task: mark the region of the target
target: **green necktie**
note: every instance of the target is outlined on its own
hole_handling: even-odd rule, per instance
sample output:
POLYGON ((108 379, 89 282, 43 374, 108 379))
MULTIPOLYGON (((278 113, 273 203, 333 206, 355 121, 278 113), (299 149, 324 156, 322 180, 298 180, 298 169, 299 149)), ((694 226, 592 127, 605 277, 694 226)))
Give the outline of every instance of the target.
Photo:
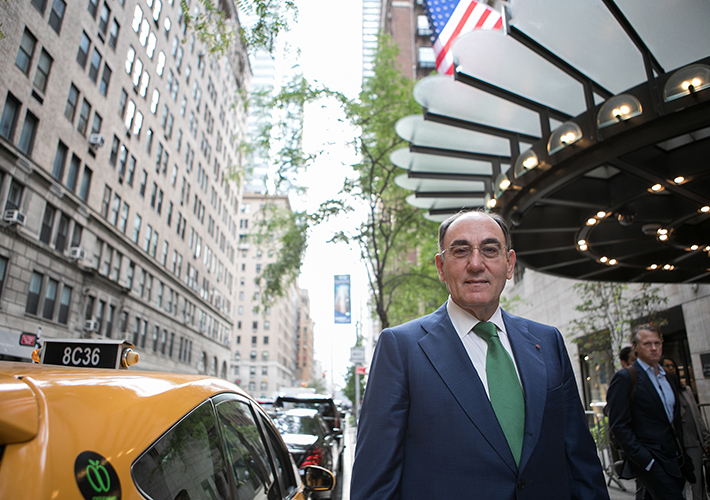
POLYGON ((522 390, 515 367, 510 356, 501 343, 495 325, 490 322, 480 322, 472 329, 476 334, 487 342, 488 346, 486 361, 486 372, 490 398, 492 406, 506 438, 517 465, 520 460, 524 432, 525 406, 522 390))

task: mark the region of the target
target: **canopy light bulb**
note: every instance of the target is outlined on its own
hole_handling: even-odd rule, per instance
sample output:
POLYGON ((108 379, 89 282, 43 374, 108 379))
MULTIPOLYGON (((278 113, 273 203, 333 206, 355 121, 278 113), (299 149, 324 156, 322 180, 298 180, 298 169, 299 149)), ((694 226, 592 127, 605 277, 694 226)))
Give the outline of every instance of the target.
POLYGON ((602 263, 606 263, 608 260, 609 259, 605 256, 603 256, 600 258, 600 262, 602 263))
POLYGON ((668 239, 668 235, 666 234, 660 234, 658 238, 661 241, 666 241, 668 239))
POLYGON ((653 192, 657 192, 661 190, 662 189, 662 185, 660 184, 654 184, 651 188, 651 189, 653 192))
POLYGON ((679 184, 683 183, 685 180, 686 179, 682 176, 677 176, 674 180, 673 179, 674 183, 679 184))
POLYGON ((706 213, 710 212, 710 206, 703 206, 700 210, 700 212, 705 213, 706 213))
POLYGON ((602 211, 598 211, 600 212, 597 212, 596 216, 601 219, 602 218, 606 217, 606 212, 602 211))
POLYGON ((586 224, 591 226, 597 223, 597 219, 593 218, 589 218, 586 224))
POLYGON ((608 264, 612 266, 617 264, 617 260, 615 259, 610 259, 608 262, 608 264))
POLYGON ((656 264, 652 264, 648 269, 652 270, 656 270, 658 267, 658 265, 656 264))

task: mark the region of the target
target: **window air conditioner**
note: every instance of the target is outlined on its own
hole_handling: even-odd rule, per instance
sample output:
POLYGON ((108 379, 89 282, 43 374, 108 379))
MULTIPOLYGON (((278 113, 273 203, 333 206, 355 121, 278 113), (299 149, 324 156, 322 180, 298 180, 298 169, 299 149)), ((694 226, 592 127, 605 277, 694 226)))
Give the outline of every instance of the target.
POLYGON ((104 138, 99 134, 91 134, 89 138, 89 144, 92 146, 96 147, 100 147, 104 146, 104 138))
POLYGON ((77 247, 71 247, 69 251, 69 256, 71 259, 80 260, 84 259, 85 255, 83 248, 77 247))
POLYGON ((25 226, 26 219, 26 215, 18 210, 14 209, 10 210, 5 210, 3 220, 10 224, 18 224, 22 226, 25 226))
POLYGON ((96 320, 92 319, 87 319, 89 320, 85 320, 84 329, 84 331, 89 332, 94 332, 98 330, 98 323, 96 320))

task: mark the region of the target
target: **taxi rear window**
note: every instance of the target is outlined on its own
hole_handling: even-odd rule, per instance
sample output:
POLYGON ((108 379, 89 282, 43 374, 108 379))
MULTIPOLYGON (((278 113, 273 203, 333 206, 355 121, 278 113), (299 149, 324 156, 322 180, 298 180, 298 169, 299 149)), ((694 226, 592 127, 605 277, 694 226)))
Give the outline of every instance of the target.
POLYGON ((174 500, 207 498, 217 500, 231 498, 229 479, 229 468, 225 459, 216 422, 211 403, 206 401, 160 438, 133 464, 132 473, 135 484, 147 497, 156 500, 174 500))

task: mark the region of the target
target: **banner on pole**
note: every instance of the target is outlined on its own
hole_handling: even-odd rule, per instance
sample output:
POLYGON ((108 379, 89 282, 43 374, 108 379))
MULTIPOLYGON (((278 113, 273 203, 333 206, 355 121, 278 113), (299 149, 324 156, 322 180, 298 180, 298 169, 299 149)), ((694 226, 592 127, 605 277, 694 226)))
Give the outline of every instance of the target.
POLYGON ((350 275, 334 275, 334 322, 337 324, 350 324, 351 322, 350 280, 350 275))

